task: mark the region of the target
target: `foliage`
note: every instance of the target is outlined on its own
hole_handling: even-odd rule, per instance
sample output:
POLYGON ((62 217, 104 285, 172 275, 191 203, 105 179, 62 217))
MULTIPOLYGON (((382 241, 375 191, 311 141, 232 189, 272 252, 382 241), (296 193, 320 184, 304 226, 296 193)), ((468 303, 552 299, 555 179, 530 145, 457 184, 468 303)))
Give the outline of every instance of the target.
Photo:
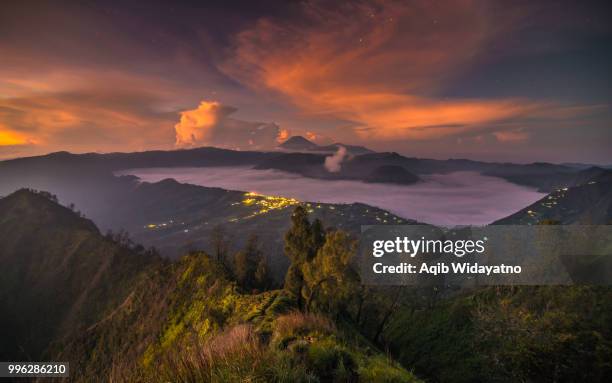
POLYGON ((352 269, 350 263, 355 252, 356 244, 344 231, 333 231, 326 234, 324 244, 318 251, 315 257, 302 265, 302 273, 304 277, 304 285, 302 293, 305 297, 306 308, 310 310, 317 308, 322 311, 332 314, 347 310, 347 304, 355 295, 359 287, 359 277, 352 269))
POLYGON ((259 247, 257 235, 251 235, 248 240, 244 250, 237 253, 234 257, 234 275, 239 285, 246 291, 259 290, 260 291, 268 289, 271 285, 271 279, 268 268, 266 259, 259 247))
POLYGON ((419 310, 408 310, 404 305, 384 334, 392 352, 402 364, 412 366, 418 374, 436 381, 498 381, 502 382, 527 381, 554 381, 561 382, 584 381, 604 381, 611 373, 612 361, 612 292, 608 287, 581 286, 525 287, 491 287, 469 294, 446 299, 432 307, 419 310))

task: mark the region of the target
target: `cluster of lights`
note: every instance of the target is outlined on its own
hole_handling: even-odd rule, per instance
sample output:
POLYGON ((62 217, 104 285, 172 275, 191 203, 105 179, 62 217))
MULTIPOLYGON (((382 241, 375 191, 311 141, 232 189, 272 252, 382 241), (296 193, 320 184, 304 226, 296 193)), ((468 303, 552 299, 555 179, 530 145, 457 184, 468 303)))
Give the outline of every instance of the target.
MULTIPOLYGON (((559 200, 564 198, 569 188, 565 187, 556 190, 548 196, 545 200, 540 203, 540 205, 546 208, 550 209, 557 205, 559 200)), ((536 211, 532 210, 528 210, 527 213, 528 216, 533 219, 538 219, 540 213, 536 211)))
POLYGON ((242 204, 244 206, 252 206, 258 209, 254 213, 244 218, 251 218, 258 215, 269 213, 270 211, 283 209, 289 207, 296 205, 301 202, 296 199, 277 196, 263 195, 253 192, 246 192, 242 204))
MULTIPOLYGON (((155 229, 159 229, 168 227, 175 224, 175 221, 173 220, 168 220, 170 221, 155 224, 155 223, 148 224, 144 226, 144 228, 152 230, 155 229)), ((184 225, 184 221, 179 224, 184 225)))
POLYGON ((567 193, 568 188, 562 188, 557 190, 549 195, 545 201, 541 203, 541 205, 547 208, 552 208, 553 206, 558 204, 558 202, 557 201, 565 197, 566 191, 567 193))

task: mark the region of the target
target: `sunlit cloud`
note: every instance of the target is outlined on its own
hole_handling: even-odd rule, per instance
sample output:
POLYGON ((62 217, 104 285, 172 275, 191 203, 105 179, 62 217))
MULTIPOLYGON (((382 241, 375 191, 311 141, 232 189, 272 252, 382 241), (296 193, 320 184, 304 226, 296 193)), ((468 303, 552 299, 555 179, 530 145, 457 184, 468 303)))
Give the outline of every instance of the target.
MULTIPOLYGON (((518 20, 516 12, 494 20, 486 2, 468 0, 442 4, 418 2, 412 3, 371 1, 332 6, 323 2, 307 2, 303 7, 304 19, 299 22, 267 18, 237 36, 232 54, 221 66, 224 72, 254 89, 270 90, 287 98, 303 111, 314 116, 326 115, 352 123, 354 131, 361 140, 434 139, 467 132, 495 122, 559 113, 558 108, 548 102, 523 98, 489 99, 435 98, 436 92, 478 58, 487 47, 513 28, 513 22, 518 20)), ((567 109, 570 116, 574 111, 567 109)))
POLYGON ((11 131, 1 124, 0 125, 0 146, 16 146, 29 145, 34 144, 34 140, 33 140, 26 135, 18 132, 11 131))
POLYGON ((289 130, 287 129, 280 129, 277 138, 277 143, 281 143, 285 141, 289 138, 291 134, 289 130))
POLYGON ((180 147, 200 146, 207 145, 238 149, 271 149, 288 137, 288 132, 279 128, 279 126, 273 123, 250 122, 228 117, 238 110, 234 107, 223 105, 217 101, 209 101, 203 100, 196 109, 181 111, 180 120, 175 126, 176 138, 176 145, 180 147))
MULTIPOLYGON (((56 150, 95 151, 137 150, 148 147, 172 147, 171 126, 176 115, 171 111, 164 110, 164 103, 174 91, 166 84, 123 73, 105 73, 86 71, 58 71, 53 74, 34 76, 28 81, 19 81, 7 75, 0 80, 5 92, 0 99, 0 131, 10 132, 10 142, 19 141, 28 147, 21 148, 23 153, 38 154, 56 150)), ((4 133, 2 141, 9 142, 8 133, 4 133)))

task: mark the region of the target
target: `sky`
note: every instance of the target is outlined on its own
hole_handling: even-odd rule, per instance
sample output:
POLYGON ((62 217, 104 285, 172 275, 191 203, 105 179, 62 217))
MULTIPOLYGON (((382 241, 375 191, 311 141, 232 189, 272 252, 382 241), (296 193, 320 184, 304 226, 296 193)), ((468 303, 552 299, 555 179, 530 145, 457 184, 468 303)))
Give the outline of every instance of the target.
POLYGON ((336 142, 363 145, 378 151, 395 151, 405 155, 432 158, 469 158, 491 161, 612 163, 611 50, 610 7, 605 2, 579 1, 337 1, 208 1, 204 2, 108 1, 24 1, 0 2, 0 159, 40 154, 62 150, 80 153, 189 148, 208 145, 244 150, 272 150, 291 135, 302 135, 320 144, 336 142))

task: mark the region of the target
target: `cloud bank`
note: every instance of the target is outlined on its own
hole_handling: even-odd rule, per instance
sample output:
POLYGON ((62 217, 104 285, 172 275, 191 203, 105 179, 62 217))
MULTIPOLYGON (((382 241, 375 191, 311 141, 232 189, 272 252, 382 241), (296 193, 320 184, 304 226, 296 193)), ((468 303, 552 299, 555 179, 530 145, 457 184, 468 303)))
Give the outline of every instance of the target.
POLYGON ((153 182, 168 178, 173 178, 180 182, 212 187, 219 187, 233 190, 252 191, 264 194, 285 196, 307 201, 334 203, 345 203, 360 202, 379 207, 405 218, 438 225, 447 225, 486 224, 511 214, 540 199, 544 194, 508 182, 499 178, 483 176, 476 173, 462 172, 445 175, 423 176, 424 182, 409 186, 374 184, 352 181, 327 181, 307 178, 288 173, 271 170, 255 170, 243 167, 219 167, 215 168, 161 168, 128 170, 122 173, 136 175, 144 181, 153 182))

